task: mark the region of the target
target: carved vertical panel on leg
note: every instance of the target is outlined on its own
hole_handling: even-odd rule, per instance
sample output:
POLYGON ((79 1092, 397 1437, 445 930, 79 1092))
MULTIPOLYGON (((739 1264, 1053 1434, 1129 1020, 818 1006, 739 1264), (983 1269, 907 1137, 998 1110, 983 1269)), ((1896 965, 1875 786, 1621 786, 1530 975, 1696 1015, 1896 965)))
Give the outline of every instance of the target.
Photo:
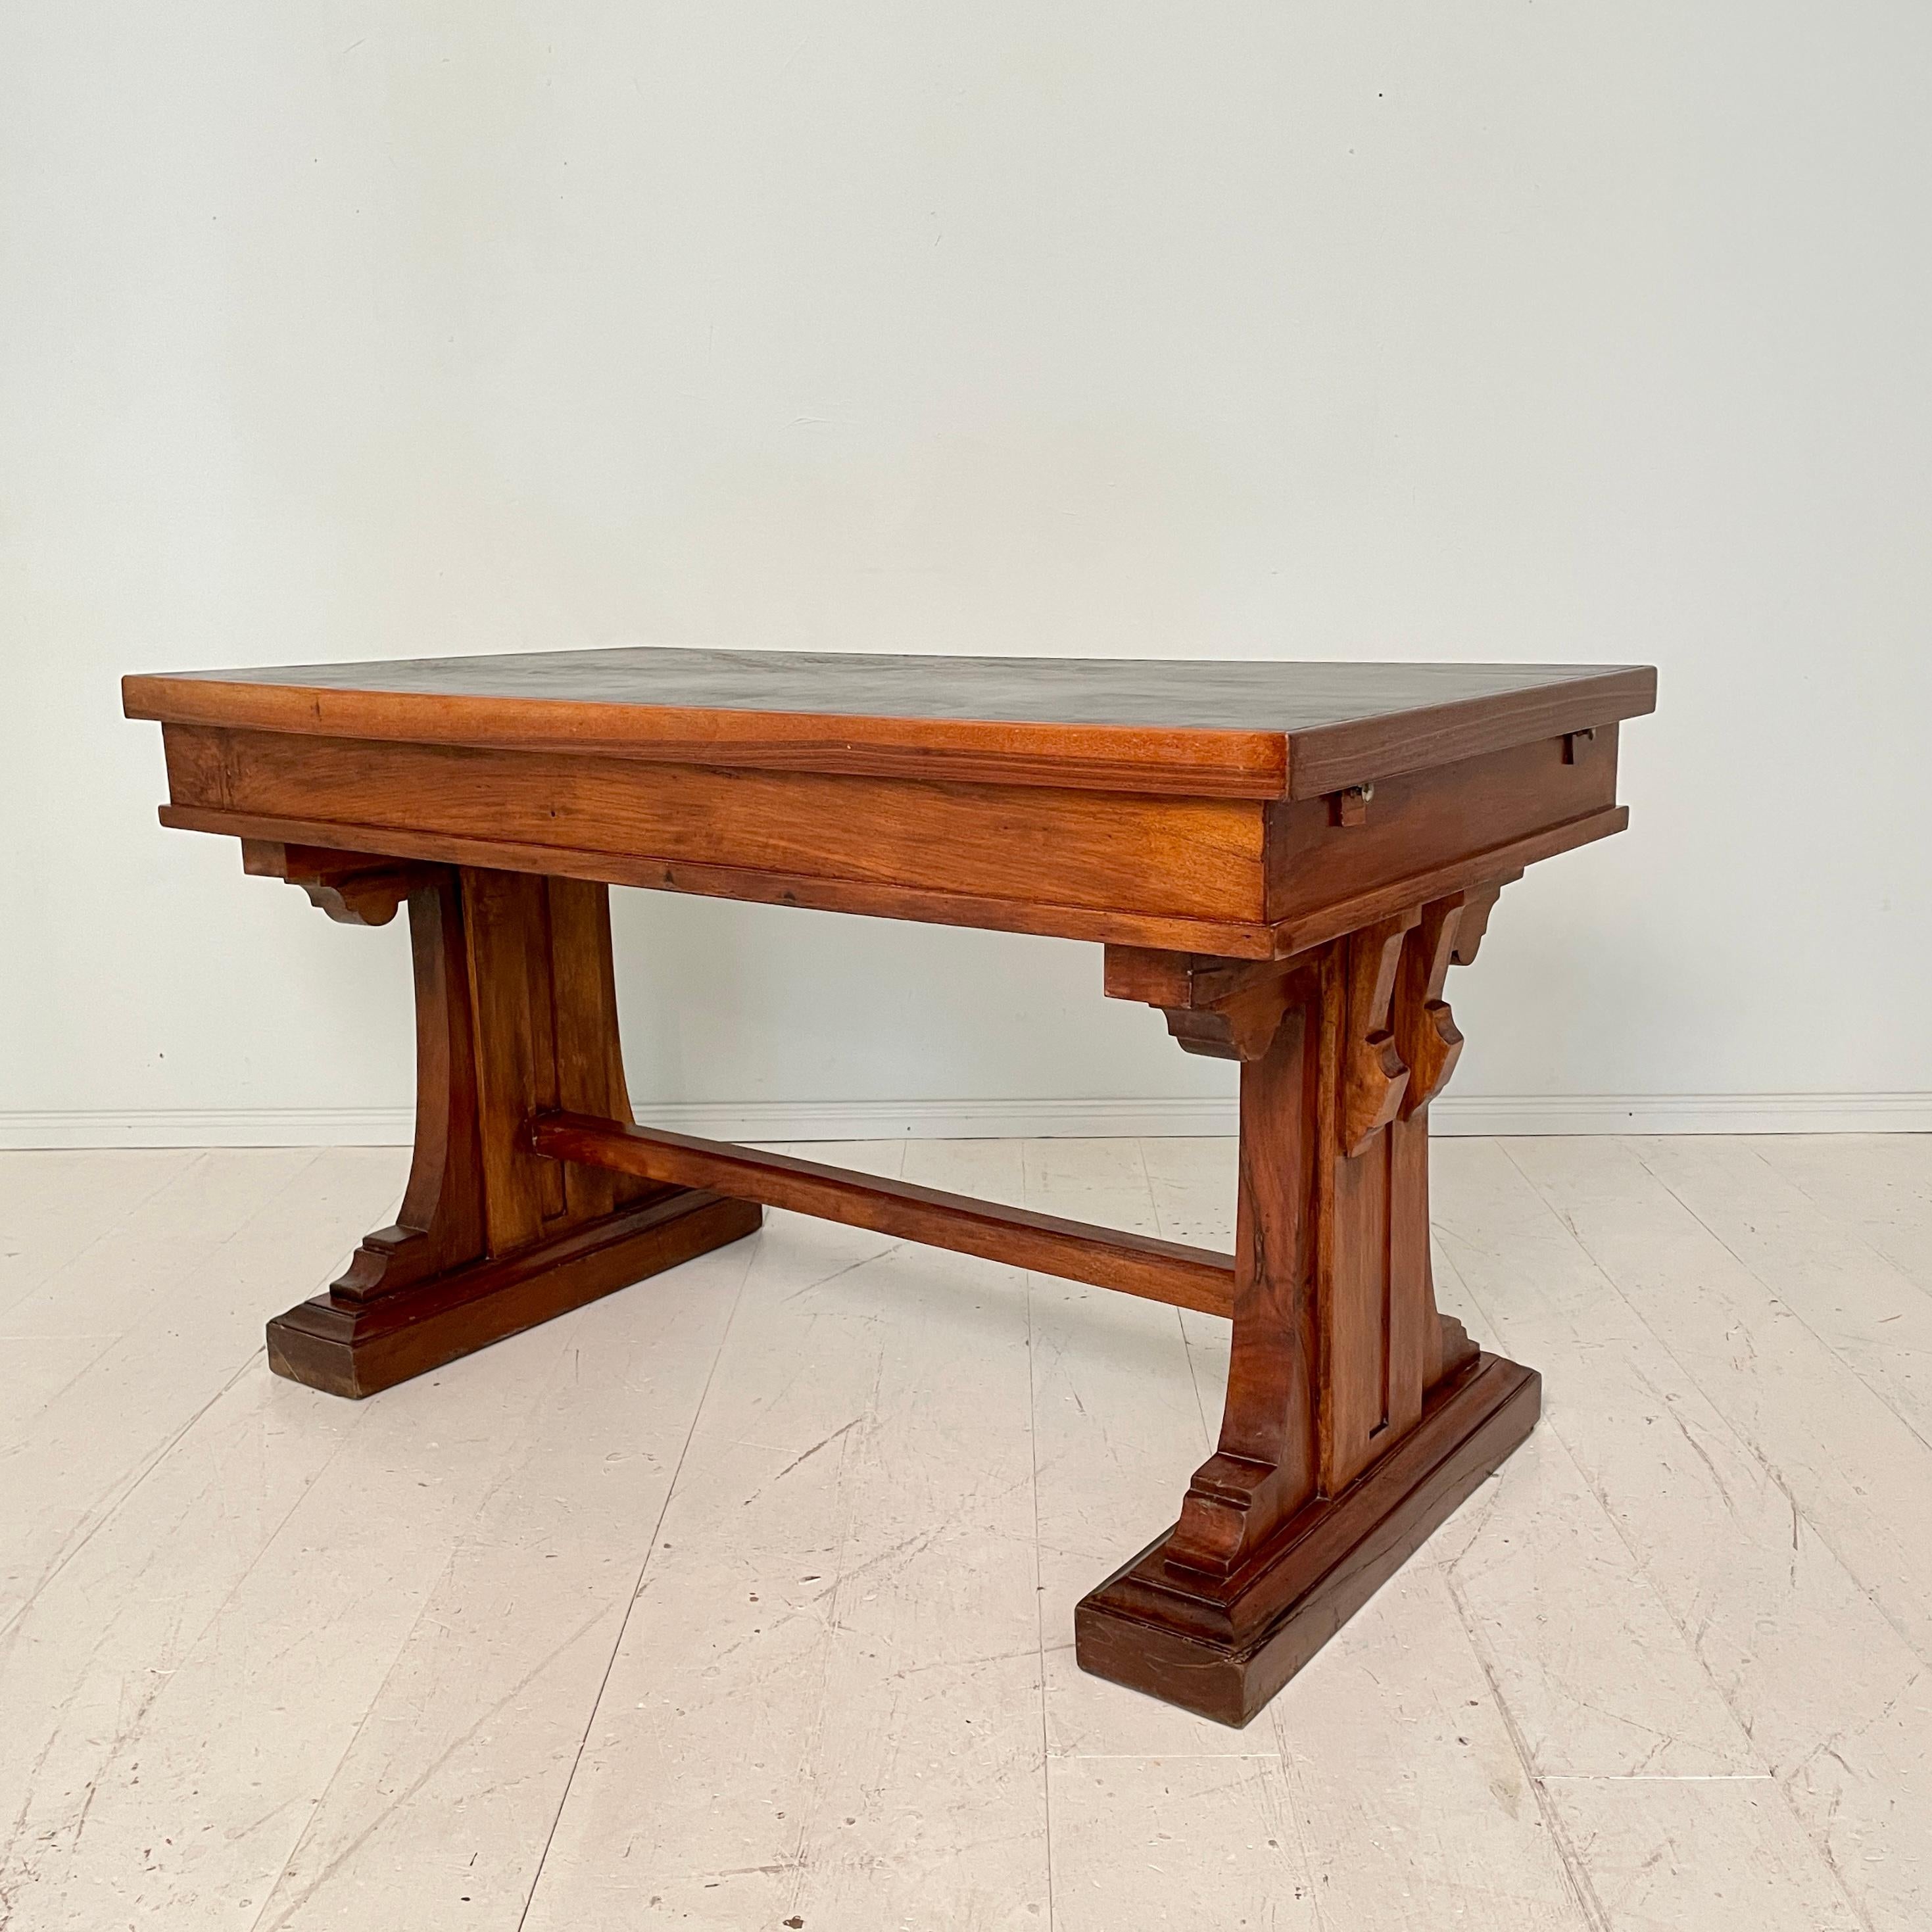
POLYGON ((561 1178, 553 1164, 540 1162, 524 1145, 524 1124, 542 1105, 554 1106, 554 1059, 550 1036, 548 908, 545 882, 538 877, 465 868, 460 878, 470 928, 469 965, 475 1022, 478 1112, 488 1252, 506 1253, 542 1234, 547 1216, 546 1190, 554 1186, 560 1208, 561 1178))
POLYGON ((1398 1116, 1410 1079, 1390 1025, 1392 1003, 1406 934, 1416 918, 1411 914, 1380 922, 1351 936, 1340 944, 1340 1144, 1322 1152, 1334 1166, 1329 1187, 1333 1226, 1326 1270, 1328 1367, 1322 1393, 1322 1473, 1324 1493, 1336 1493, 1393 1440, 1388 1436, 1391 1376, 1391 1220, 1397 1207, 1391 1187, 1390 1127, 1398 1116))

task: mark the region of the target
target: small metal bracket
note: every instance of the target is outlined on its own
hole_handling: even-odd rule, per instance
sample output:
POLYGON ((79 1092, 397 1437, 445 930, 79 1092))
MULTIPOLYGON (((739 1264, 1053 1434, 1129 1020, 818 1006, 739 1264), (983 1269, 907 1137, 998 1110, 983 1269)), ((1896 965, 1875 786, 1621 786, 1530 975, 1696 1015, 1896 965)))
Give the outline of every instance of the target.
POLYGON ((1368 806, 1374 795, 1374 785, 1371 782, 1340 790, 1330 796, 1330 819, 1332 825, 1346 826, 1360 826, 1366 822, 1368 806))
POLYGON ((1573 766, 1580 762, 1582 747, 1594 741, 1596 736, 1596 728, 1588 728, 1582 730, 1566 734, 1564 739, 1563 763, 1573 766))

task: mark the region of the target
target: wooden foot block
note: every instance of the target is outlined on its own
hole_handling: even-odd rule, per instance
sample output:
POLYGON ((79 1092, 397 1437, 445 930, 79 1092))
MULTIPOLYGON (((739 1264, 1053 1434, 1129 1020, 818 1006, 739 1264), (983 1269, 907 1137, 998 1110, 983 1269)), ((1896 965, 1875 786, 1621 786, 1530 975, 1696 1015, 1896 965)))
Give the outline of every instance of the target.
POLYGON ((680 1190, 597 1218, 497 1259, 481 1261, 364 1302, 328 1294, 299 1304, 268 1324, 268 1364, 276 1373, 328 1393, 359 1398, 393 1385, 756 1231, 763 1221, 760 1207, 701 1190, 680 1190))
POLYGON ((1082 1600, 1076 1612, 1076 1658, 1082 1669, 1232 1726, 1244 1726, 1531 1431, 1540 1412, 1540 1379, 1535 1372, 1486 1353, 1431 1399, 1413 1430, 1335 1498, 1309 1505, 1229 1578, 1214 1580, 1167 1562, 1164 1536, 1082 1600))

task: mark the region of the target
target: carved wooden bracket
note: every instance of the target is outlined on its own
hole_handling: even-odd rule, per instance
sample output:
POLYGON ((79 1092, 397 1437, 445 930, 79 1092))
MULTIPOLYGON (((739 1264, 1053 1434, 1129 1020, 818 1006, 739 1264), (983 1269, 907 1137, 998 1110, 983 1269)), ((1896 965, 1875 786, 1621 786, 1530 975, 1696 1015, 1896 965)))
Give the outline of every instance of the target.
POLYGON ((1257 1060, 1266 1053, 1290 1002, 1286 978, 1247 988, 1208 1007, 1172 1007, 1163 1009, 1171 1034, 1185 1051, 1200 1055, 1244 1062, 1257 1060))
POLYGON ((1172 1035, 1186 1052, 1208 1057, 1251 1063, 1264 1057, 1274 1042, 1286 1011, 1313 996, 1318 968, 1315 953, 1274 962, 1250 962, 1110 945, 1106 948, 1105 989, 1109 997, 1138 1000, 1162 1009, 1172 1035))
POLYGON ((419 878, 421 869, 404 862, 379 856, 248 839, 242 840, 244 872, 251 875, 275 878, 302 888, 313 904, 338 923, 378 927, 392 920, 419 878))
POLYGON ((1392 1010, 1392 1024, 1396 1052, 1408 1072, 1408 1084, 1400 1107, 1400 1118, 1409 1119, 1438 1095, 1454 1070, 1465 1042, 1443 994, 1449 967, 1473 963, 1503 882, 1496 882, 1434 900, 1422 908, 1402 946, 1392 1010))
POLYGON ((1408 1088, 1400 1107, 1400 1118, 1408 1120, 1441 1093, 1454 1071, 1465 1042, 1443 993, 1449 967, 1473 963, 1502 884, 1492 884, 1446 896, 1424 905, 1403 949, 1394 1004, 1394 1024, 1397 1049, 1409 1070, 1408 1088))
POLYGON ((1399 1115, 1410 1076, 1390 1024, 1391 1008, 1406 935, 1420 916, 1412 911, 1386 919, 1349 935, 1346 942, 1340 1132, 1342 1151, 1351 1158, 1364 1153, 1372 1136, 1399 1115))
POLYGON ((1468 896, 1460 892, 1426 905, 1403 950, 1395 1009, 1395 1026, 1399 1049, 1411 1072, 1401 1116, 1407 1120, 1429 1103, 1447 1082, 1460 1054, 1464 1040, 1442 994, 1468 896))
POLYGON ((1460 895, 1464 902, 1451 946, 1452 964, 1464 967, 1474 962, 1492 913, 1504 886, 1521 877, 1520 872, 1513 872, 1460 895))

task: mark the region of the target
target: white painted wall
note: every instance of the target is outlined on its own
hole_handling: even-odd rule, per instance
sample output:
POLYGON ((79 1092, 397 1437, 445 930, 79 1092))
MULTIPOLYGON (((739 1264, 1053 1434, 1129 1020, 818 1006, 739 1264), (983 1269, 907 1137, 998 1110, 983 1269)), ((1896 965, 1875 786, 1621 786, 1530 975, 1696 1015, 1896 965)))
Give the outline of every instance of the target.
MULTIPOLYGON (((333 928, 289 890, 242 878, 232 845, 158 830, 158 732, 118 720, 116 678, 127 669, 650 641, 862 650, 1655 661, 1663 710, 1626 732, 1629 836, 1546 866, 1509 894, 1456 1002, 1471 1040, 1459 1094, 1575 1100, 1465 1118, 1604 1124, 1595 1096, 1735 1097, 1638 1118, 1786 1118, 1763 1095, 1850 1096, 1815 1118, 1932 1125, 1932 14, 1921 2, 1644 4, 103 4, 25 0, 0 12, 0 796, 6 838, 0 1101, 16 1138, 274 1132, 231 1111, 341 1109, 314 1131, 344 1132, 408 1097, 404 938, 333 928)), ((651 1102, 800 1103, 944 1102, 1224 1097, 1228 1070, 1182 1057, 1152 1015, 1102 1002, 1092 948, 626 893, 618 916, 634 1086, 651 1102)))

